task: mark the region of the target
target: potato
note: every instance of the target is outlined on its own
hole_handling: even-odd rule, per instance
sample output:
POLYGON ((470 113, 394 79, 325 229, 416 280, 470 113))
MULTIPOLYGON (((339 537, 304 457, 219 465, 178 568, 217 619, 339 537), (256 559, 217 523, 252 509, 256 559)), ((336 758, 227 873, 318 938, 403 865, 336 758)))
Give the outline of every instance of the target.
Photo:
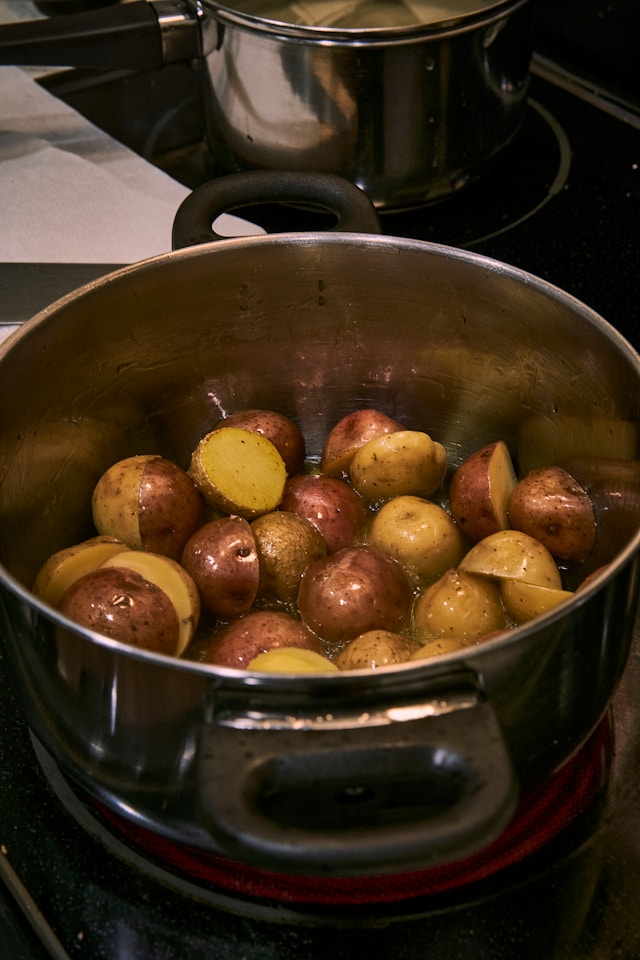
POLYGON ((510 494, 507 507, 511 528, 527 533, 545 545, 552 555, 558 559, 583 562, 590 554, 595 544, 597 527, 593 504, 586 490, 563 468, 556 466, 535 469, 518 482, 510 494))
POLYGON ((314 651, 319 654, 324 653, 320 640, 301 622, 288 613, 277 611, 252 611, 223 628, 213 636, 202 662, 227 667, 244 668, 260 654, 278 647, 293 647, 314 651))
POLYGON ((296 423, 280 412, 264 409, 240 410, 229 415, 219 422, 214 429, 218 429, 222 427, 237 427, 260 434, 272 442, 281 455, 285 465, 287 475, 292 476, 302 471, 304 466, 306 451, 305 441, 302 433, 296 423))
POLYGON ((71 620, 88 629, 126 644, 155 652, 170 655, 175 654, 180 645, 180 624, 174 603, 165 591, 135 571, 121 567, 100 567, 75 581, 64 594, 59 605, 60 611, 71 620))
POLYGON ((251 523, 259 560, 258 600, 266 603, 275 602, 293 607, 297 601, 300 578, 304 569, 312 562, 327 555, 327 546, 325 540, 311 522, 298 514, 280 510, 263 515, 251 523))
POLYGON ((250 519, 275 509, 281 501, 286 479, 286 468, 282 457, 272 442, 261 434, 236 427, 221 427, 211 432, 201 439, 192 455, 189 475, 206 500, 212 505, 226 512, 250 519))
POLYGON ((562 588, 560 572, 553 557, 544 545, 534 538, 520 531, 504 530, 488 536, 474 545, 461 561, 458 568, 461 571, 499 579, 516 579, 552 588, 562 588))
POLYGON ((360 496, 346 481, 341 478, 307 474, 294 477, 287 480, 280 507, 283 510, 295 513, 307 519, 318 531, 324 539, 329 553, 337 551, 359 539, 363 532, 368 516, 368 508, 360 496))
POLYGON ((459 570, 449 570, 437 581, 425 590, 415 601, 412 613, 413 634, 420 643, 426 643, 434 639, 452 639, 470 643, 488 634, 504 629, 508 624, 498 585, 490 579, 459 570))
POLYGON ((516 476, 510 453, 504 441, 500 440, 483 447, 466 458, 454 473, 450 484, 449 497, 451 513, 459 527, 470 540, 477 541, 499 530, 508 529, 507 501, 516 483, 516 476))
POLYGON ((302 575, 298 599, 298 608, 303 622, 329 645, 343 644, 363 633, 376 628, 399 632, 408 619, 412 597, 412 592, 406 575, 397 562, 370 547, 357 546, 347 547, 309 565, 302 575))
POLYGON ((316 651, 292 647, 278 647, 259 654, 247 665, 250 671, 284 674, 296 674, 338 672, 338 667, 330 660, 316 651))
POLYGON ((349 469, 349 477, 355 489, 369 502, 404 495, 429 496, 436 491, 444 479, 447 468, 447 456, 444 447, 424 432, 403 430, 369 440, 354 453, 349 469))
POLYGON ((351 640, 336 656, 335 663, 340 670, 372 669, 408 661, 419 647, 417 642, 401 634, 387 630, 378 629, 368 631, 351 640))
POLYGON ((560 603, 573 597, 573 592, 561 589, 552 588, 513 579, 502 579, 499 584, 503 603, 508 614, 518 623, 525 622, 552 609, 560 603))
POLYGON ((138 574, 159 588, 169 597, 175 608, 179 623, 179 639, 173 652, 177 657, 182 654, 191 641, 199 621, 201 607, 199 594, 196 585, 190 575, 180 564, 168 557, 143 551, 126 551, 108 558, 102 565, 101 569, 112 568, 128 571, 138 574))
POLYGON ((225 517, 207 522, 189 538, 182 552, 181 565, 190 575, 197 586, 203 608, 213 617, 224 620, 234 619, 249 611, 257 595, 259 580, 259 561, 256 543, 251 526, 246 519, 239 517, 225 517))
POLYGON ((70 585, 76 580, 100 566, 109 557, 129 549, 122 542, 112 537, 98 536, 60 550, 48 558, 37 573, 32 589, 38 597, 55 608, 70 585))
POLYGON ((412 578, 419 582, 435 580, 450 568, 455 567, 463 555, 462 539, 454 521, 442 507, 428 500, 414 496, 398 496, 384 503, 372 521, 367 538, 370 545, 399 561, 412 578))
POLYGON ((352 412, 341 418, 330 431, 326 439, 321 456, 320 470, 323 475, 338 476, 347 473, 355 451, 367 441, 392 432, 402 431, 403 427, 400 423, 380 411, 373 409, 360 409, 352 412))
POLYGON ((178 559, 188 538, 202 522, 202 499, 187 474, 172 462, 158 455, 151 454, 128 457, 115 463, 102 474, 94 489, 92 501, 93 520, 99 534, 117 538, 133 549, 144 549, 178 559))

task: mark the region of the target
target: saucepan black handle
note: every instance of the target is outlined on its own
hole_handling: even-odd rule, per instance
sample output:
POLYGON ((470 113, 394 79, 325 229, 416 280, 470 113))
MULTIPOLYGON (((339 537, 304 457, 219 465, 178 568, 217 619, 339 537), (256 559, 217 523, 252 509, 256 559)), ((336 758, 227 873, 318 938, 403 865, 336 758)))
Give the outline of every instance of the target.
POLYGON ((160 68, 164 62, 162 31, 156 9, 148 0, 134 0, 134 2, 32 20, 10 23, 0 26, 0 65, 56 66, 92 68, 120 68, 145 71, 160 68))
POLYGON ((217 217, 251 204, 282 202, 311 205, 333 213, 337 221, 327 229, 334 231, 382 234, 381 222, 374 205, 363 191, 351 182, 337 175, 302 171, 275 171, 258 170, 226 175, 198 186, 187 196, 178 209, 173 223, 172 244, 174 250, 226 238, 216 233, 213 225, 217 217))
POLYGON ((471 855, 484 847, 505 829, 513 814, 518 796, 518 787, 508 749, 492 706, 482 698, 462 709, 414 719, 420 705, 388 712, 405 718, 380 726, 361 716, 351 724, 332 720, 307 727, 298 715, 288 728, 269 717, 265 723, 212 721, 204 728, 199 783, 200 817, 219 847, 230 857, 262 869, 300 875, 361 876, 422 869, 471 855))

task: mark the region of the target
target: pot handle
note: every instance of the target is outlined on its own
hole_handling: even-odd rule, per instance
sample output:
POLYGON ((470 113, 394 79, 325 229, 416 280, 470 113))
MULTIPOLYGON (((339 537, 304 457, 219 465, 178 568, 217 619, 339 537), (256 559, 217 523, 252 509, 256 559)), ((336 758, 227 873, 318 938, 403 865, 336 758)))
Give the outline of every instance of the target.
POLYGON ((337 222, 329 230, 378 234, 382 233, 380 219, 373 204, 362 190, 351 182, 337 175, 312 172, 257 170, 223 176, 199 185, 187 196, 178 209, 173 223, 172 248, 176 249, 226 239, 215 232, 212 225, 218 216, 252 203, 285 202, 314 205, 328 210, 336 216, 337 222))
POLYGON ((492 706, 480 698, 473 703, 440 715, 425 715, 424 705, 397 708, 397 715, 420 718, 371 725, 369 715, 351 726, 330 721, 302 730, 298 721, 288 730, 270 720, 261 728, 253 721, 239 728, 220 721, 205 724, 200 786, 200 811, 204 825, 225 855, 258 868, 291 874, 358 876, 421 869, 470 855, 484 847, 505 829, 516 806, 518 788, 510 756, 492 706))
POLYGON ((153 70, 175 60, 184 60, 201 55, 201 34, 197 17, 184 5, 174 2, 166 12, 162 1, 132 0, 132 2, 34 20, 14 22, 0 26, 0 65, 54 66, 143 70, 153 70))

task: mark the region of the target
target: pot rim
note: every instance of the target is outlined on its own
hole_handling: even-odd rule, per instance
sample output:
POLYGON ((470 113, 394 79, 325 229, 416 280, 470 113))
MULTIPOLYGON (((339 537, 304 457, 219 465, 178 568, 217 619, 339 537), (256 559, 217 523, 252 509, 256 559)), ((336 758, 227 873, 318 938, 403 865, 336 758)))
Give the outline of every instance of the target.
POLYGON ((532 0, 478 0, 478 9, 469 13, 445 17, 431 22, 397 26, 349 28, 301 24, 254 15, 215 0, 185 0, 199 17, 209 17, 225 25, 241 27, 254 32, 271 34, 282 39, 312 41, 359 46, 398 43, 416 43, 431 39, 438 41, 492 24, 520 8, 530 4, 532 0))
MULTIPOLYGON (((377 668, 313 674, 268 674, 201 663, 137 648, 81 627, 35 596, 0 563, 0 590, 5 589, 58 626, 117 654, 213 679, 220 677, 241 687, 248 685, 257 690, 290 690, 322 684, 328 692, 341 684, 367 684, 372 678, 405 676, 407 672, 433 676, 450 672, 454 669, 473 667, 474 662, 495 649, 515 643, 557 623, 574 610, 588 603, 640 553, 640 528, 628 543, 580 592, 549 611, 475 646, 425 659, 377 668)), ((377 234, 331 232, 283 233, 234 237, 175 250, 119 268, 72 291, 41 310, 0 344, 0 371, 3 363, 9 362, 12 349, 40 325, 51 321, 65 306, 131 274, 163 268, 167 261, 205 257, 222 248, 254 248, 263 245, 352 245, 414 249, 447 259, 470 262, 498 275, 506 275, 525 285, 536 287, 552 298, 568 303, 581 314, 586 322, 599 329, 635 367, 640 383, 640 354, 616 328, 588 305, 556 285, 520 268, 479 253, 434 242, 377 234)))

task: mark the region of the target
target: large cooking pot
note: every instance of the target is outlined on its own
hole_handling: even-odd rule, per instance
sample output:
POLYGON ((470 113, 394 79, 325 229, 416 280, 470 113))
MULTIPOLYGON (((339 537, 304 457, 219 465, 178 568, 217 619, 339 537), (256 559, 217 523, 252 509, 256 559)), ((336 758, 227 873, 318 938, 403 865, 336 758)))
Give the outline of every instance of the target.
POLYGON ((388 210, 412 207, 441 198, 480 178, 495 162, 520 129, 526 105, 531 51, 531 3, 527 0, 458 0, 445 6, 425 0, 398 0, 291 3, 263 0, 239 0, 231 6, 212 0, 140 0, 108 8, 0 27, 0 63, 151 69, 179 60, 191 60, 199 82, 204 130, 220 170, 230 172, 256 168, 334 172, 357 183, 379 208, 388 210))
MULTIPOLYGON (((511 266, 445 246, 378 235, 375 212, 357 188, 345 183, 346 195, 358 195, 357 231, 237 238, 191 246, 119 270, 68 295, 37 315, 0 348, 0 543, 4 654, 33 734, 70 778, 111 809, 161 834, 254 865, 288 873, 353 875, 391 872, 451 861, 484 846, 507 825, 519 794, 544 781, 578 749, 603 716, 624 667, 631 639, 638 596, 639 467, 635 450, 640 398, 640 357, 600 316, 568 294, 511 266), (77 627, 29 593, 35 572, 50 552, 91 535, 90 493, 101 472, 118 457, 158 450, 186 467, 196 442, 224 414, 246 407, 272 407, 296 419, 315 458, 331 425, 355 407, 378 407, 411 428, 424 429, 444 443, 452 466, 495 437, 535 459, 535 438, 581 468, 594 498, 599 522, 597 546, 583 573, 596 569, 594 579, 569 604, 469 650, 386 669, 290 677, 219 668, 133 649, 77 627)), ((207 240, 225 179, 194 191, 176 216, 176 244, 207 240)), ((262 185, 263 174, 228 178, 251 201, 246 183, 262 185)), ((340 181, 328 177, 340 215, 340 181)), ((317 204, 317 191, 298 198, 317 204)))

